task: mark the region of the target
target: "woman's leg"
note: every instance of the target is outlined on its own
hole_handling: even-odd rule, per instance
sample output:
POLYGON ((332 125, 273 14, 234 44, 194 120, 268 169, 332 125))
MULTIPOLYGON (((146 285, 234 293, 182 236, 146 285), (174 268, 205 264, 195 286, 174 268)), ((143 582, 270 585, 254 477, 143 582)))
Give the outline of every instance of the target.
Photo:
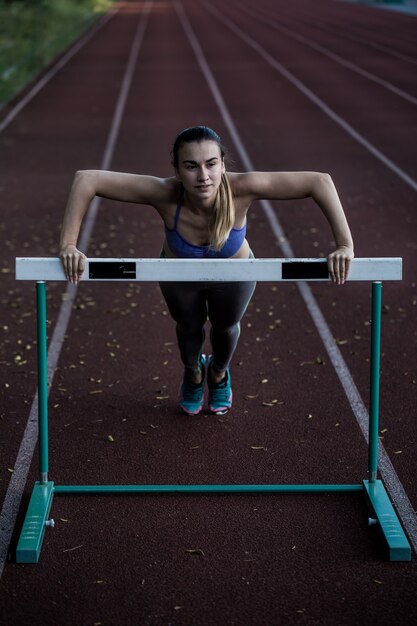
POLYGON ((203 283, 186 283, 161 282, 160 287, 171 315, 176 323, 176 331, 178 344, 182 361, 189 379, 196 383, 195 375, 199 373, 200 367, 200 357, 205 337, 204 325, 207 319, 207 309, 205 289, 203 283))
POLYGON ((238 282, 234 283, 219 283, 207 287, 208 315, 212 326, 210 334, 213 352, 212 369, 214 374, 213 378, 221 379, 223 374, 229 366, 240 336, 240 322, 245 312, 256 286, 256 282, 238 282))

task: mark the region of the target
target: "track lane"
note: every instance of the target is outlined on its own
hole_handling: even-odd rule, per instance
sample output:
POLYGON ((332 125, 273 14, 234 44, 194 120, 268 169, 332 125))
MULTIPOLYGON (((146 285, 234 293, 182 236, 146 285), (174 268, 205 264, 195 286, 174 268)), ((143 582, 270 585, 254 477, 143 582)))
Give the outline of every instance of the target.
MULTIPOLYGON (((16 568, 8 572, 7 589, 14 589, 26 569, 25 608, 36 621, 36 601, 43 604, 43 623, 57 623, 63 607, 70 622, 136 623, 139 615, 144 623, 214 623, 218 616, 240 624, 255 618, 259 624, 273 624, 278 615, 289 623, 298 623, 301 614, 326 624, 322 602, 340 622, 355 619, 393 619, 392 604, 412 603, 414 581, 409 566, 394 566, 372 561, 378 552, 363 525, 360 502, 328 499, 273 500, 231 498, 226 504, 218 500, 182 499, 141 500, 138 514, 138 500, 97 498, 92 504, 66 498, 55 500, 56 515, 69 521, 60 523, 59 533, 48 536, 42 563, 35 568, 16 568), (198 546, 205 554, 198 563, 184 550, 198 546), (134 577, 134 593, 126 594, 126 584, 134 577), (314 571, 306 577, 306 559, 314 571), (335 519, 344 541, 335 534, 335 519), (324 536, 327 545, 316 552, 324 536), (231 609, 230 597, 239 600, 231 609)), ((222 423, 202 420, 191 429, 189 421, 172 423, 178 373, 177 360, 164 340, 172 330, 156 289, 147 293, 116 289, 109 304, 100 290, 80 294, 70 336, 80 333, 80 346, 68 342, 60 376, 69 386, 68 392, 53 391, 56 417, 53 424, 54 474, 64 480, 81 471, 86 480, 95 478, 98 468, 103 479, 140 477, 192 478, 241 478, 242 464, 247 477, 299 479, 303 472, 320 481, 324 465, 330 476, 364 475, 361 437, 353 431, 341 400, 309 394, 307 399, 314 419, 298 412, 293 379, 285 373, 297 370, 299 388, 306 390, 335 380, 325 367, 299 364, 312 358, 319 346, 295 290, 290 287, 271 302, 272 290, 254 300, 238 359, 244 363, 236 373, 238 384, 259 397, 237 401, 237 420, 230 416, 222 423), (246 362, 267 364, 262 373, 271 380, 280 372, 279 394, 286 402, 280 425, 268 409, 257 405, 271 397, 268 387, 244 373, 246 362), (331 435, 338 445, 331 464, 328 450, 317 448, 318 458, 306 466, 304 458, 317 440, 323 441, 331 435), (97 311, 105 311, 111 324, 100 326, 106 351, 86 329, 97 327, 97 311), (268 450, 249 465, 247 451, 256 437, 268 450), (136 314, 143 324, 136 339, 124 329, 136 314), (287 340, 276 353, 271 344, 271 336, 283 331, 287 340), (117 450, 106 447, 106 435, 117 427, 117 450), (106 378, 100 383, 85 380, 96 367, 106 378), (110 397, 88 394, 105 383, 110 397), (137 356, 136 344, 152 345, 145 356, 137 356), (273 331, 269 328, 270 312, 282 319, 273 331), (132 439, 137 443, 137 459, 130 458, 132 439), (343 448, 343 437, 350 436, 353 450, 343 448), (125 371, 123 353, 131 360, 129 371, 125 371), (57 435, 73 444, 63 449, 57 435), (171 399, 156 400, 168 388, 171 399), (227 459, 219 465, 219 448, 227 459), (290 431, 293 444, 284 446, 290 431), (170 440, 170 453, 167 457, 166 438, 170 440), (85 359, 88 371, 78 364, 85 359), (151 310, 141 305, 146 298, 151 310), (278 354, 281 364, 272 361, 278 354)), ((150 64, 137 74, 137 88, 130 96, 125 121, 141 134, 138 143, 129 127, 122 131, 114 163, 125 169, 148 167, 168 171, 167 153, 152 141, 156 137, 170 146, 174 126, 188 123, 193 106, 188 94, 191 80, 203 115, 208 115, 213 126, 225 131, 171 11, 165 10, 152 18, 143 58, 150 64), (151 75, 156 69, 165 71, 161 79, 151 75)), ((159 241, 159 221, 146 209, 103 203, 90 251, 95 252, 125 250, 127 233, 130 249, 154 253, 159 241)), ((250 111, 257 99, 248 98, 241 125, 260 161, 273 164, 277 153, 268 135, 251 133, 250 111)), ((255 206, 250 226, 255 248, 276 255, 276 247, 261 212, 255 206)), ((310 210, 294 208, 289 219, 299 246, 311 251, 310 210)), ((246 67, 270 80, 257 61, 241 59, 242 76, 246 67)), ((349 297, 333 296, 336 308, 348 308, 349 298, 362 303, 350 289, 349 297)), ((230 69, 223 78, 229 80, 228 97, 240 105, 233 93, 230 69)), ((314 233, 322 247, 329 237, 314 233)), ((326 161, 327 140, 319 159, 326 161)), ((344 160, 336 153, 337 169, 344 160)), ((282 162, 289 155, 283 145, 282 162)))
POLYGON ((239 4, 234 4, 234 9, 242 11, 263 24, 268 26, 281 34, 319 52, 336 63, 381 86, 414 105, 417 103, 417 88, 415 82, 415 73, 412 68, 407 65, 400 66, 397 61, 392 61, 391 65, 384 59, 382 68, 380 54, 372 56, 368 54, 364 59, 363 49, 358 48, 357 44, 349 46, 346 42, 341 47, 340 36, 333 31, 326 31, 326 38, 318 37, 317 27, 311 24, 303 29, 296 23, 283 23, 281 19, 277 20, 275 15, 269 12, 259 11, 253 11, 250 6, 239 4))
MULTIPOLYGON (((349 3, 339 2, 331 0, 323 0, 323 2, 308 6, 304 2, 295 3, 281 8, 280 13, 296 18, 301 23, 316 23, 331 28, 337 32, 346 30, 373 42, 396 50, 401 53, 417 58, 417 47, 415 37, 416 17, 395 12, 379 10, 377 7, 363 6, 349 7, 349 3), (401 32, 401 38, 398 37, 398 32, 401 32)), ((272 11, 274 7, 272 0, 266 4, 272 11)))
MULTIPOLYGON (((308 50, 308 63, 303 62, 303 45, 284 36, 277 39, 275 31, 238 12, 223 9, 217 4, 217 15, 220 20, 229 19, 234 26, 230 28, 241 28, 241 38, 249 31, 251 41, 246 42, 253 47, 280 72, 285 74, 293 84, 297 81, 305 91, 310 90, 310 97, 320 101, 320 106, 327 109, 327 113, 339 118, 338 123, 351 127, 351 132, 362 138, 372 146, 375 151, 380 151, 386 160, 391 162, 393 169, 398 168, 404 172, 404 180, 409 177, 409 184, 417 191, 417 171, 415 160, 410 152, 402 149, 417 134, 415 105, 405 101, 381 87, 372 83, 365 77, 356 75, 346 68, 342 68, 332 60, 326 58, 322 59, 320 52, 308 50), (404 129, 398 129, 396 122, 400 113, 404 122, 404 129), (384 106, 379 106, 383 98, 384 106), (391 131, 396 127, 396 133, 391 131)), ((214 6, 206 3, 206 7, 214 6)))

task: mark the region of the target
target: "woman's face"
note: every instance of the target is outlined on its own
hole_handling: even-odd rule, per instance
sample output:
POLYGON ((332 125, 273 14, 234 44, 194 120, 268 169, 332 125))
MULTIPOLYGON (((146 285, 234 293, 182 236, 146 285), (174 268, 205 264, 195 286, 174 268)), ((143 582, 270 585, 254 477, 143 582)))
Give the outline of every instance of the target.
POLYGON ((216 194, 221 181, 221 177, 225 170, 224 160, 221 155, 220 146, 214 141, 206 140, 199 142, 185 143, 179 148, 178 155, 178 166, 176 170, 177 177, 182 183, 189 195, 202 199, 212 199, 216 194))

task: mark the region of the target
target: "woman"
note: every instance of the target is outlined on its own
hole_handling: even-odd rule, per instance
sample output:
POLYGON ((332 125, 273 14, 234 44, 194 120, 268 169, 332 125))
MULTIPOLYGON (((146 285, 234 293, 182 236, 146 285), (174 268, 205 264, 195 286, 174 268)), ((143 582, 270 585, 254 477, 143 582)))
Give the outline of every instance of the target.
MULTIPOLYGON (((267 172, 225 173, 225 149, 220 138, 213 130, 202 125, 184 130, 176 139, 172 151, 175 176, 164 179, 150 176, 92 170, 77 172, 71 190, 63 222, 60 247, 60 255, 67 278, 72 283, 78 283, 85 268, 86 256, 76 248, 82 220, 91 201, 96 195, 110 199, 152 205, 162 218, 166 230, 161 256, 168 258, 248 258, 252 255, 246 236, 246 214, 252 202, 259 199, 279 200, 312 197, 326 216, 336 241, 336 250, 327 256, 330 275, 336 284, 343 284, 347 277, 353 254, 353 241, 337 192, 329 175, 315 172, 267 172)), ((228 283, 168 283, 159 284, 175 322, 179 349, 185 369, 180 394, 180 406, 189 415, 199 414, 203 406, 204 382, 207 377, 210 412, 223 414, 233 405, 229 366, 240 335, 240 323, 255 288, 254 282, 228 283), (211 324, 212 354, 207 361, 202 352, 207 316, 211 324)))

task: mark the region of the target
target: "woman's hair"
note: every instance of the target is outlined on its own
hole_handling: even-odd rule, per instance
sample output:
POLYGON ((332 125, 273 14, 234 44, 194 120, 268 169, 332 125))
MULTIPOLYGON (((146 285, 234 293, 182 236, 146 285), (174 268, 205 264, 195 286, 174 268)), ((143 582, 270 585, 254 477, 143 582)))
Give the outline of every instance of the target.
MULTIPOLYGON (((221 178, 221 182, 217 192, 215 202, 214 211, 209 223, 209 242, 211 247, 216 250, 220 250, 226 243, 235 220, 235 209, 233 196, 227 174, 223 173, 221 178)), ((184 130, 179 134, 175 140, 172 151, 172 164, 177 170, 179 163, 178 156, 179 150, 183 144, 188 143, 207 141, 213 141, 217 143, 219 147, 222 160, 224 161, 226 151, 223 142, 217 133, 211 129, 205 126, 195 126, 184 130)))

